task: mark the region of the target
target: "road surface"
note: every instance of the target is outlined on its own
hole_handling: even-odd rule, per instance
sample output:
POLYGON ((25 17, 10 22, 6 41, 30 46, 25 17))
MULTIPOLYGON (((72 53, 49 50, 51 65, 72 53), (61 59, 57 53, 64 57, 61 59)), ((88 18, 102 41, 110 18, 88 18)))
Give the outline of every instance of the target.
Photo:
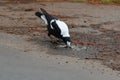
POLYGON ((111 70, 111 69, 104 66, 99 63, 99 62, 87 60, 78 60, 74 58, 64 56, 56 55, 52 55, 46 54, 47 48, 46 50, 41 47, 35 46, 35 44, 31 42, 31 43, 26 41, 27 37, 28 36, 14 35, 4 33, 0 33, 0 80, 120 80, 119 72, 111 70))

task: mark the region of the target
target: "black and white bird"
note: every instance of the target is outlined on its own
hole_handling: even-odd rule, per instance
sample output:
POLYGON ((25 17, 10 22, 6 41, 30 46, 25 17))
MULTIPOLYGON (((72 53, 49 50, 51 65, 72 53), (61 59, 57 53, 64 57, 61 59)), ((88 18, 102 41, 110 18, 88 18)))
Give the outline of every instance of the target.
POLYGON ((42 8, 40 8, 41 11, 35 13, 35 15, 42 19, 44 21, 47 26, 48 32, 48 36, 51 37, 51 35, 52 35, 57 38, 63 40, 63 41, 66 45, 67 47, 71 47, 71 41, 69 32, 68 27, 66 23, 51 15, 45 10, 42 8))

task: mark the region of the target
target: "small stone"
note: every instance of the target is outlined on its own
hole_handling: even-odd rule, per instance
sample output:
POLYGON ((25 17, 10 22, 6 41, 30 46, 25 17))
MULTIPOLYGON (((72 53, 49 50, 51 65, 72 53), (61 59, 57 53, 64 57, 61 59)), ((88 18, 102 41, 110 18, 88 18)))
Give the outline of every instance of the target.
POLYGON ((60 64, 60 62, 57 63, 60 64))
POLYGON ((87 21, 84 21, 84 23, 87 23, 87 21))
POLYGON ((68 63, 68 61, 64 62, 67 63, 68 63))
POLYGON ((78 63, 78 61, 75 62, 78 63))

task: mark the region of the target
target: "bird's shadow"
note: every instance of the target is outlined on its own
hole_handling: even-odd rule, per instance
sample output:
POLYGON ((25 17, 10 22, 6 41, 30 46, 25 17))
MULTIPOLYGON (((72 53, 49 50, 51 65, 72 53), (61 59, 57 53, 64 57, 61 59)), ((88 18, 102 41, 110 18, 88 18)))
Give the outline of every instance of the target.
POLYGON ((31 37, 33 42, 35 43, 33 44, 40 46, 41 48, 41 46, 46 49, 47 49, 46 53, 52 55, 60 55, 69 56, 73 56, 72 49, 68 48, 60 47, 57 46, 61 45, 65 44, 64 43, 60 41, 56 42, 55 41, 51 41, 51 38, 50 40, 48 36, 33 36, 31 37))
POLYGON ((94 52, 94 50, 93 52, 91 48, 88 48, 88 50, 78 50, 80 51, 69 48, 59 47, 55 47, 58 45, 63 43, 61 42, 59 43, 53 42, 52 43, 48 36, 43 35, 45 36, 43 36, 34 36, 33 35, 32 40, 36 45, 41 46, 46 49, 47 49, 46 54, 53 55, 59 55, 63 56, 74 57, 82 59, 89 58, 95 58, 97 57, 93 54, 94 52))

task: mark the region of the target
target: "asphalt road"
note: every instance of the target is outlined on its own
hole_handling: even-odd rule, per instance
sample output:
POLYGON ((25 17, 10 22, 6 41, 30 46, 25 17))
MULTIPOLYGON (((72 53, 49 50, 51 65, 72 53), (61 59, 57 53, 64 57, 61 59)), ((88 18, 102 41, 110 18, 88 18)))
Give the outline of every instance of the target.
POLYGON ((33 46, 24 41, 25 37, 17 35, 12 35, 4 33, 0 33, 0 80, 120 80, 120 77, 116 74, 118 74, 117 72, 105 67, 98 63, 94 62, 81 60, 76 63, 75 62, 76 59, 69 58, 69 57, 49 55, 45 54, 45 51, 42 51, 33 49, 30 51, 25 51, 25 49, 31 48, 29 45, 33 46), (68 61, 70 62, 66 62, 66 60, 68 61))

